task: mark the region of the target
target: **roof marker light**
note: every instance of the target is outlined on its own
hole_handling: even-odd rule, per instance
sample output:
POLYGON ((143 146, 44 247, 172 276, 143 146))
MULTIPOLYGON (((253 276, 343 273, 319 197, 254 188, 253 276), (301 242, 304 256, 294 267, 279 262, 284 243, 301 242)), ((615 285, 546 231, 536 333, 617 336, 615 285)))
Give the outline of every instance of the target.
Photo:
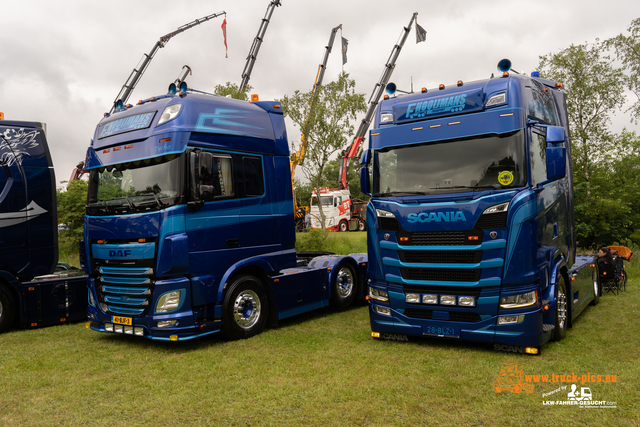
POLYGON ((422 93, 426 93, 427 92, 427 88, 425 87, 424 86, 421 90, 422 93))
POLYGON ((556 83, 556 87, 558 88, 562 88, 563 86, 563 84, 561 83, 556 83))
POLYGON ((460 80, 458 80, 457 85, 459 87, 463 86, 463 82, 460 80))
POLYGON ((444 84, 440 84, 439 86, 439 90, 443 90, 445 89, 445 85, 444 84))
POLYGON ((259 100, 259 95, 257 94, 251 94, 251 98, 250 96, 251 101, 249 102, 258 102, 259 100))

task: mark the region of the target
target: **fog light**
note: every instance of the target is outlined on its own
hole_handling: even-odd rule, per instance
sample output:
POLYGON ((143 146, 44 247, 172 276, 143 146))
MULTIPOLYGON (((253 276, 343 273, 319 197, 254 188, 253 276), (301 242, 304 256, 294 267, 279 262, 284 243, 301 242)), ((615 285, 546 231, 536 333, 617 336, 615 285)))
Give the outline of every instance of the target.
POLYGON ((134 334, 137 336, 144 336, 144 329, 140 327, 136 327, 135 329, 134 327, 134 334))
POLYGON ((105 331, 109 332, 113 332, 114 330, 113 326, 115 325, 109 323, 105 323, 105 331))
POLYGON ((526 347, 525 350, 526 353, 535 355, 538 354, 539 351, 538 348, 534 347, 526 347))
POLYGON ((423 295, 423 303, 428 304, 437 304, 438 302, 438 296, 433 294, 427 294, 423 295))
POLYGON ((380 301, 384 301, 385 302, 389 300, 388 295, 386 291, 371 287, 369 287, 369 294, 370 298, 380 301))
POLYGON ((375 338, 380 338, 380 333, 378 332, 371 332, 371 336, 375 338))
POLYGON ((123 326, 121 325, 115 325, 114 327, 114 331, 118 333, 123 333, 123 326))
POLYGON ((410 293, 411 294, 406 294, 405 299, 407 303, 420 303, 420 299, 421 300, 420 294, 416 294, 410 293))
POLYGON ((389 316, 391 316, 391 311, 389 308, 377 306, 373 306, 373 311, 382 315, 389 316))
POLYGON ((445 305, 456 305, 456 297, 454 296, 447 295, 444 295, 440 296, 440 304, 445 305))
POLYGON ((458 304, 461 306, 468 306, 472 307, 476 306, 475 297, 465 296, 461 296, 459 297, 458 298, 458 304))
POLYGON ((162 321, 158 321, 157 324, 158 327, 171 327, 175 325, 177 321, 178 320, 166 320, 162 321))
POLYGON ((512 324, 519 323, 523 321, 525 316, 523 315, 515 315, 513 316, 502 316, 498 317, 498 325, 512 324))
POLYGON ((133 335, 133 327, 131 326, 125 326, 124 329, 124 333, 126 334, 133 335))

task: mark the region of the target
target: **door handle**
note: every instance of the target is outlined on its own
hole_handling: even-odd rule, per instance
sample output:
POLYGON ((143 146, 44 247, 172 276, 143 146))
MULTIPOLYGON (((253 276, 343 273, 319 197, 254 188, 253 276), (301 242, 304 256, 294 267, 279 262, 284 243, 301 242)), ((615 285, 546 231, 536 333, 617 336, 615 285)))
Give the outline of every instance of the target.
POLYGON ((237 239, 227 239, 226 243, 228 248, 232 248, 239 247, 239 239, 235 238, 237 239))

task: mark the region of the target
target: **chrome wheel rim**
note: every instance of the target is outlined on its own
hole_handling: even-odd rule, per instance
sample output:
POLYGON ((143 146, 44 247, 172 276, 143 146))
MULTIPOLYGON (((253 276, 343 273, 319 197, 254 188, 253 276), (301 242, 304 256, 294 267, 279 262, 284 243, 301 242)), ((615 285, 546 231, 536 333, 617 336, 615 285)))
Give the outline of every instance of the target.
POLYGON ((341 298, 345 298, 349 296, 353 291, 354 281, 352 273, 350 269, 346 267, 339 270, 336 280, 336 286, 338 294, 341 298))
POLYGON ((257 294, 253 291, 249 290, 245 290, 237 296, 234 302, 233 314, 236 324, 243 329, 249 329, 257 323, 261 314, 261 301, 257 294))

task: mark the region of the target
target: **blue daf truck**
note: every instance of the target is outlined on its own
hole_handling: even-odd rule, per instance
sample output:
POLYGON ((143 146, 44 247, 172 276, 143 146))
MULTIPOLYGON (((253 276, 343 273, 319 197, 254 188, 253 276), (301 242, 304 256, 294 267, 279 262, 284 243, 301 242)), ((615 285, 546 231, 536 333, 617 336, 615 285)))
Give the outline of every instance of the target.
POLYGON ((85 237, 81 254, 83 268, 89 273, 89 326, 95 331, 126 334, 160 340, 185 340, 221 331, 229 339, 249 337, 285 318, 334 303, 339 309, 349 306, 357 294, 364 294, 367 255, 296 254, 295 231, 288 140, 281 106, 275 102, 247 102, 191 90, 183 87, 182 91, 142 100, 135 106, 120 106, 98 124, 86 157, 85 169, 89 171, 89 190, 85 220, 85 237))
POLYGON ((370 135, 369 149, 362 155, 361 183, 364 192, 372 195, 367 214, 368 232, 368 281, 372 337, 401 340, 416 336, 492 343, 496 349, 537 355, 545 341, 562 339, 571 323, 589 303, 597 304, 601 292, 591 258, 576 256, 571 163, 571 148, 563 85, 540 78, 537 72, 530 77, 510 71, 510 62, 503 60, 499 65, 500 75, 484 80, 467 83, 459 81, 453 86, 388 98, 380 103, 370 135))
POLYGON ((0 332, 6 331, 13 325, 31 328, 85 319, 87 295, 86 276, 79 270, 50 274, 56 270, 58 258, 58 238, 55 176, 46 135, 46 126, 41 122, 6 120, 0 112, 0 332))

